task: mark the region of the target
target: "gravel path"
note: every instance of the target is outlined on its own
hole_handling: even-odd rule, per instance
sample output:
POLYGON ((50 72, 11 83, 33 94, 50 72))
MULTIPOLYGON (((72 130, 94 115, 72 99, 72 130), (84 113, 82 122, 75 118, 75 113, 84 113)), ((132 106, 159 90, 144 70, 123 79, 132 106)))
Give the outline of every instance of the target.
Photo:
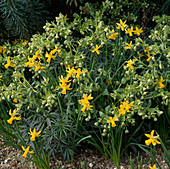
MULTIPOLYGON (((61 157, 58 157, 56 161, 52 158, 51 157, 50 169, 88 169, 92 168, 97 169, 116 169, 112 160, 106 160, 102 157, 99 156, 99 153, 91 150, 81 150, 78 155, 75 156, 75 160, 69 163, 65 162, 62 162, 61 157)), ((38 169, 33 163, 29 162, 27 162, 25 158, 21 156, 23 152, 22 152, 11 147, 0 147, 0 169, 38 169)), ((151 164, 151 159, 147 154, 143 154, 139 156, 142 156, 144 163, 141 168, 146 168, 148 169, 151 164)), ((160 152, 162 150, 157 150, 158 154, 156 156, 157 159, 161 165, 162 169, 168 169, 168 167, 160 152)), ((130 169, 129 158, 127 158, 123 160, 120 160, 120 169, 130 169)), ((136 162, 136 157, 135 155, 132 159, 136 162)))

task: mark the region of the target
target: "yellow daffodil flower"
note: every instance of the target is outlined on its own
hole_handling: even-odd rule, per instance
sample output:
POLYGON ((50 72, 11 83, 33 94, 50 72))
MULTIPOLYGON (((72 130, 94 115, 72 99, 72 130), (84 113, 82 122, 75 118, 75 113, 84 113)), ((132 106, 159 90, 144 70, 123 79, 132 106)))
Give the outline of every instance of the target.
POLYGON ((37 50, 35 54, 34 56, 33 54, 33 58, 35 61, 38 57, 39 62, 40 62, 42 58, 39 53, 40 53, 40 50, 37 50))
MULTIPOLYGON (((149 52, 151 49, 147 46, 145 50, 144 51, 145 53, 149 53, 149 52)), ((147 45, 148 45, 148 44, 147 43, 147 45)))
POLYGON ((127 66, 125 66, 125 68, 129 67, 132 71, 134 69, 132 65, 135 61, 132 61, 130 58, 130 62, 129 60, 127 66))
POLYGON ((47 62, 50 63, 52 58, 54 61, 56 56, 53 55, 57 52, 60 53, 62 51, 58 49, 58 45, 55 45, 55 49, 54 49, 51 51, 50 51, 49 55, 47 51, 46 53, 46 57, 48 57, 47 62))
POLYGON ((138 29, 137 26, 135 31, 134 29, 134 34, 136 34, 137 36, 141 36, 139 35, 143 32, 142 28, 138 29))
POLYGON ((14 60, 11 60, 10 62, 10 56, 8 56, 7 60, 7 64, 4 65, 6 69, 10 66, 12 67, 16 67, 17 66, 12 63, 14 60))
POLYGON ((72 90, 72 88, 70 88, 71 84, 70 82, 67 86, 66 83, 72 81, 67 79, 69 79, 69 77, 66 77, 65 80, 61 74, 61 78, 59 78, 59 79, 61 83, 62 84, 59 84, 62 89, 63 89, 62 94, 66 94, 66 90, 72 90))
POLYGON ((127 25, 126 23, 125 25, 126 21, 123 22, 120 18, 120 23, 115 23, 118 25, 117 28, 118 29, 122 28, 121 29, 123 32, 124 30, 127 25))
POLYGON ((49 64, 50 63, 52 58, 54 61, 56 56, 53 56, 51 52, 48 54, 48 52, 46 52, 46 57, 48 57, 48 59, 46 60, 49 64))
POLYGON ((38 65, 35 65, 35 71, 38 71, 39 69, 43 69, 41 70, 45 69, 45 67, 41 67, 41 62, 38 62, 38 65))
POLYGON ((24 40, 24 41, 21 39, 20 38, 22 45, 23 43, 23 46, 27 45, 25 44, 28 43, 28 40, 24 40))
POLYGON ((114 117, 108 117, 110 118, 105 120, 107 120, 107 123, 111 123, 113 128, 114 127, 116 126, 115 120, 116 121, 118 119, 116 114, 115 116, 114 114, 114 117))
POLYGON ((69 18, 67 18, 67 14, 64 16, 65 20, 65 24, 68 19, 69 21, 69 18))
POLYGON ((148 56, 147 62, 149 62, 152 57, 148 51, 147 57, 148 56))
POLYGON ((50 52, 53 56, 57 51, 59 55, 61 53, 61 51, 62 50, 58 49, 58 45, 55 45, 55 49, 54 49, 50 52))
POLYGON ((159 82, 156 83, 161 87, 159 88, 164 88, 166 86, 161 82, 164 82, 165 81, 161 75, 161 78, 159 82))
POLYGON ((120 106, 119 112, 118 116, 123 115, 125 115, 126 111, 129 112, 131 111, 129 109, 135 105, 133 105, 134 101, 133 101, 130 103, 126 102, 122 102, 120 106))
POLYGON ((140 51, 137 51, 138 56, 139 54, 139 60, 143 55, 138 52, 140 51))
POLYGON ((130 35, 128 36, 133 36, 132 32, 133 33, 134 32, 133 27, 132 25, 131 28, 132 29, 128 29, 124 31, 128 34, 130 35))
POLYGON ((67 68, 69 69, 65 71, 68 72, 67 76, 68 78, 71 77, 71 76, 76 74, 76 70, 74 69, 74 65, 71 69, 69 64, 67 68))
POLYGON ((96 52, 99 56, 100 53, 98 49, 102 46, 100 45, 101 46, 96 45, 96 48, 92 50, 89 51, 96 52))
POLYGON ((30 61, 25 63, 26 67, 28 66, 31 67, 35 65, 35 61, 34 63, 35 60, 33 56, 31 59, 28 55, 28 60, 30 61))
POLYGON ((13 101, 13 102, 17 103, 17 99, 15 97, 13 101))
POLYGON ((116 40, 116 38, 118 34, 118 32, 114 32, 114 30, 113 28, 111 32, 109 29, 109 33, 113 33, 106 38, 110 39, 116 40))
POLYGON ((25 151, 23 155, 22 156, 26 158, 28 153, 34 154, 33 153, 35 152, 33 151, 29 151, 30 146, 29 146, 25 149, 23 145, 22 148, 24 151, 25 151))
POLYGON ((9 111, 9 115, 12 117, 8 120, 6 121, 10 124, 12 124, 13 120, 21 120, 21 115, 18 117, 16 117, 17 114, 18 116, 17 111, 13 111, 15 112, 11 113, 11 108, 9 111))
POLYGON ((86 109, 91 110, 93 110, 90 108, 94 106, 91 106, 93 105, 87 104, 84 102, 82 102, 81 105, 83 106, 81 110, 83 112, 85 112, 86 109))
POLYGON ((78 101, 80 102, 78 103, 82 102, 86 102, 84 103, 89 104, 90 102, 88 101, 93 99, 93 97, 91 97, 91 93, 88 97, 86 94, 83 94, 83 99, 78 101))
POLYGON ((76 71, 76 75, 77 73, 76 78, 80 78, 80 74, 83 74, 87 72, 88 71, 81 71, 81 69, 79 67, 76 71))
POLYGON ((88 97, 86 94, 83 94, 83 99, 82 100, 78 100, 79 104, 81 104, 83 107, 81 110, 83 113, 86 109, 93 110, 90 108, 94 106, 90 105, 89 99, 90 100, 94 99, 93 98, 92 96, 91 98, 91 93, 88 97))
POLYGON ((162 144, 157 140, 159 137, 159 135, 155 136, 153 136, 154 134, 154 129, 153 131, 152 129, 151 134, 145 134, 145 136, 146 136, 150 139, 146 140, 145 139, 145 144, 148 146, 152 143, 154 147, 156 144, 162 144))
POLYGON ((35 137, 39 137, 41 132, 42 131, 36 132, 36 131, 35 127, 32 133, 31 128, 30 129, 30 134, 28 131, 28 135, 29 133, 32 137, 30 139, 31 141, 35 141, 35 137))
POLYGON ((132 50, 133 49, 132 46, 132 41, 130 41, 130 44, 126 43, 124 44, 128 45, 124 47, 124 49, 128 49, 132 50))
POLYGON ((5 54, 6 51, 3 46, 0 46, 0 53, 5 54))
POLYGON ((149 166, 150 169, 156 169, 156 165, 153 165, 153 167, 149 166))

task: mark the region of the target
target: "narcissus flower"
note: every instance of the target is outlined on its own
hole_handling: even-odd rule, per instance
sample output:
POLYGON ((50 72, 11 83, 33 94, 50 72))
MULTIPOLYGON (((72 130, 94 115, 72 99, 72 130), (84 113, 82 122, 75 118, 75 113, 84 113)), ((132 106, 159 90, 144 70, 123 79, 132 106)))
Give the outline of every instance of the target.
POLYGON ((50 53, 46 52, 46 57, 49 59, 45 60, 49 63, 50 63, 52 58, 54 61, 56 56, 53 56, 51 52, 50 53))
POLYGON ((131 111, 129 109, 135 105, 133 105, 134 101, 133 100, 131 103, 125 102, 121 102, 121 103, 118 116, 123 115, 125 115, 126 111, 129 112, 131 111))
POLYGON ((111 32, 109 29, 109 33, 113 33, 106 38, 110 39, 116 40, 116 38, 118 34, 118 32, 114 32, 114 30, 113 28, 111 32))
POLYGON ((140 54, 138 50, 137 53, 139 56, 138 58, 140 59, 143 55, 144 54, 140 54))
POLYGON ((128 29, 124 31, 128 34, 130 35, 128 36, 133 36, 133 31, 134 33, 133 28, 133 26, 131 26, 131 29, 128 29))
POLYGON ((6 69, 10 66, 12 67, 16 67, 17 66, 12 63, 14 60, 10 60, 10 56, 8 56, 7 60, 7 64, 4 65, 6 69))
POLYGON ((94 99, 92 98, 94 97, 91 97, 91 93, 87 98, 87 95, 85 94, 83 94, 83 99, 82 100, 78 100, 79 104, 81 104, 83 107, 81 110, 83 113, 86 109, 93 110, 90 108, 94 106, 90 105, 89 99, 90 100, 94 99))
POLYGON ((166 86, 161 82, 164 82, 165 81, 161 75, 161 78, 159 82, 156 83, 161 87, 159 88, 164 88, 166 86))
MULTIPOLYGON (((150 46, 147 46, 144 51, 145 53, 149 53, 149 51, 152 50, 148 47, 150 46)), ((147 43, 147 45, 148 45, 148 44, 147 43)))
POLYGON ((21 38, 20 40, 24 47, 26 44, 27 42, 28 44, 28 40, 24 40, 24 42, 21 38))
POLYGON ((15 103, 17 103, 17 99, 15 97, 13 101, 15 103))
POLYGON ((150 169, 156 169, 156 165, 153 165, 153 167, 149 166, 150 169))
POLYGON ((148 56, 147 62, 149 62, 152 57, 148 51, 147 57, 148 56))
POLYGON ((41 62, 37 62, 39 63, 36 65, 35 66, 35 71, 38 71, 39 69, 43 69, 42 70, 46 68, 41 66, 41 62))
POLYGON ((36 131, 35 127, 32 133, 31 128, 30 129, 30 134, 28 131, 28 135, 29 133, 32 137, 30 139, 31 141, 35 141, 35 137, 39 137, 41 132, 42 131, 36 132, 36 131))
POLYGON ((30 61, 25 63, 26 67, 28 66, 31 67, 35 65, 35 61, 34 63, 35 60, 33 56, 31 59, 28 55, 28 60, 30 61))
POLYGON ((3 46, 0 46, 0 53, 5 54, 6 51, 3 46))
POLYGON ((101 46, 96 45, 96 46, 97 47, 92 50, 90 51, 95 52, 99 55, 100 53, 98 49, 102 46, 100 45, 101 46))
POLYGON ((146 136, 150 139, 146 140, 145 139, 145 144, 148 146, 152 143, 154 147, 156 144, 162 144, 157 140, 159 137, 159 135, 155 136, 153 136, 154 134, 154 129, 153 131, 152 129, 151 134, 145 134, 145 136, 146 136))
POLYGON ((65 20, 65 24, 68 19, 69 21, 69 18, 67 18, 67 14, 64 16, 65 20))
POLYGON ((57 51, 59 55, 61 53, 61 49, 58 48, 59 45, 55 45, 55 49, 53 49, 50 53, 54 55, 57 51))
POLYGON ((81 69, 79 67, 76 71, 76 75, 77 73, 76 78, 80 78, 80 74, 83 74, 87 72, 88 71, 81 71, 81 69))
POLYGON ((18 117, 15 116, 18 115, 17 111, 13 111, 15 112, 11 113, 11 108, 9 111, 9 115, 12 117, 8 120, 6 121, 10 124, 12 124, 13 120, 21 120, 21 115, 18 117))
POLYGON ((133 49, 132 46, 132 42, 131 40, 129 44, 127 43, 124 44, 128 45, 124 47, 124 49, 128 49, 132 50, 133 49))
POLYGON ((134 34, 136 34, 137 36, 141 36, 139 35, 143 32, 142 28, 138 29, 137 26, 135 31, 134 29, 134 34))
POLYGON ((115 120, 116 121, 118 119, 116 114, 115 116, 114 114, 114 117, 108 117, 110 118, 105 120, 107 120, 107 123, 111 123, 113 128, 114 127, 116 126, 115 120))
POLYGON ((132 61, 131 58, 128 62, 127 66, 125 66, 125 68, 129 67, 132 71, 134 69, 132 65, 135 61, 132 61))
POLYGON ((72 88, 70 88, 71 84, 70 82, 67 86, 66 83, 72 81, 67 79, 69 79, 69 77, 66 77, 65 80, 61 74, 61 78, 59 78, 59 81, 62 82, 58 85, 60 85, 60 87, 64 90, 60 93, 65 94, 66 94, 66 90, 72 90, 72 88))
MULTIPOLYGON (((83 93, 83 101, 87 103, 87 104, 91 102, 88 101, 93 99, 93 97, 91 95, 91 93, 88 97, 85 93, 84 95, 83 93)), ((78 100, 81 102, 82 100, 78 100)))
POLYGON ((118 25, 117 28, 118 29, 122 28, 121 29, 123 32, 124 30, 127 25, 126 23, 125 25, 126 21, 123 22, 120 18, 120 23, 115 23, 118 25))
POLYGON ((51 62, 51 59, 55 60, 56 56, 54 55, 57 51, 60 55, 61 50, 58 49, 58 45, 55 45, 55 49, 51 50, 50 53, 46 52, 46 57, 49 59, 45 60, 49 63, 51 62))
POLYGON ((69 64, 67 68, 69 69, 65 71, 68 72, 67 76, 68 78, 71 77, 71 76, 76 74, 76 70, 74 69, 74 65, 71 69, 69 64))
POLYGON ((28 153, 34 154, 33 153, 35 152, 33 151, 29 151, 30 146, 29 146, 25 149, 23 145, 22 148, 24 151, 25 151, 23 155, 22 156, 26 158, 28 153))

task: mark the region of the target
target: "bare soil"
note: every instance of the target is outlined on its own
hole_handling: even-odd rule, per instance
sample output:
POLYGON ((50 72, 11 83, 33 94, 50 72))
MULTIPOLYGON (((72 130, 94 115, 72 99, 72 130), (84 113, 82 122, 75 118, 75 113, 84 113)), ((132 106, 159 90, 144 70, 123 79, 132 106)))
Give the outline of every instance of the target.
MULTIPOLYGON (((95 150, 91 150, 88 149, 84 150, 80 150, 78 154, 75 157, 73 161, 69 162, 63 162, 61 157, 58 156, 56 161, 51 156, 50 165, 50 169, 101 169, 116 169, 115 165, 111 159, 107 160, 106 160, 95 150)), ((21 150, 16 150, 12 147, 0 147, 0 169, 39 169, 32 162, 28 162, 24 157, 22 157, 23 152, 19 151, 21 150)), ((143 162, 142 167, 142 169, 146 168, 148 169, 150 164, 152 167, 152 159, 146 154, 142 153, 141 155, 140 153, 140 159, 142 158, 143 162)), ((163 169, 168 169, 168 167, 162 155, 161 149, 158 146, 157 151, 156 158, 163 169)), ((120 160, 120 169, 130 169, 130 161, 129 157, 120 160)), ((136 168, 137 159, 137 155, 133 154, 132 157, 133 162, 134 160, 135 168, 136 168)))

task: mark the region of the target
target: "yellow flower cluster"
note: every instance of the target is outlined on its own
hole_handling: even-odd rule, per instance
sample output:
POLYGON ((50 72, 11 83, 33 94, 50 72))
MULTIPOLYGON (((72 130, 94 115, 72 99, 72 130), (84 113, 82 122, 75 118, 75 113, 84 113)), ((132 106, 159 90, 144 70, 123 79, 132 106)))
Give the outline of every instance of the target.
POLYGON ((115 114, 114 117, 108 117, 110 118, 105 120, 107 120, 107 123, 111 123, 113 128, 114 126, 115 128, 116 124, 115 121, 119 120, 118 119, 118 117, 122 116, 120 115, 125 115, 126 112, 130 112, 130 110, 129 109, 135 105, 133 105, 134 101, 133 101, 130 103, 129 104, 126 100, 126 102, 121 102, 121 103, 118 116, 115 114))
POLYGON ((59 83, 60 87, 64 90, 62 90, 62 94, 66 94, 66 90, 70 90, 73 88, 70 88, 71 84, 70 82, 67 86, 66 82, 67 83, 71 81, 71 80, 68 79, 73 75, 76 75, 76 78, 80 78, 80 75, 85 73, 88 71, 81 71, 81 70, 79 67, 77 70, 73 68, 75 67, 70 68, 70 65, 67 66, 68 70, 66 70, 67 74, 66 78, 64 78, 61 74, 61 78, 59 78, 60 84, 59 83))
MULTIPOLYGON (((13 113, 11 113, 11 108, 9 111, 9 115, 11 116, 9 120, 6 121, 10 124, 12 124, 13 120, 21 120, 21 115, 18 114, 17 111, 13 111, 13 113), (16 116, 19 115, 18 117, 16 116)), ((41 132, 41 131, 36 132, 36 131, 35 127, 33 131, 32 132, 30 127, 30 129, 30 132, 27 133, 29 134, 33 137, 30 138, 31 141, 35 141, 35 137, 39 137, 41 132)), ((25 151, 23 155, 22 156, 26 158, 28 153, 35 153, 33 151, 29 151, 30 146, 29 146, 25 149, 23 145, 22 148, 24 151, 25 151)))
POLYGON ((143 31, 141 27, 139 30, 137 26, 135 31, 134 29, 133 31, 133 26, 130 27, 132 28, 125 30, 126 34, 129 34, 129 36, 133 36, 133 33, 137 35, 137 36, 141 36, 140 35, 143 31))
POLYGON ((128 36, 133 36, 133 33, 137 35, 137 36, 141 36, 140 35, 143 31, 141 27, 139 30, 137 26, 135 31, 134 29, 133 31, 133 27, 132 25, 130 29, 125 29, 127 25, 125 20, 124 23, 120 18, 120 23, 115 23, 118 25, 117 28, 117 29, 121 29, 123 32, 125 30, 126 33, 130 35, 128 36))
MULTIPOLYGON (((29 134, 33 137, 30 138, 31 141, 35 141, 35 137, 39 137, 41 132, 41 131, 36 132, 36 131, 35 127, 33 131, 32 132, 30 127, 30 129, 30 132, 27 133, 29 134)), ((29 146, 25 149, 23 145, 22 148, 24 150, 24 154, 22 156, 26 158, 28 153, 34 154, 33 153, 35 152, 33 151, 29 151, 30 146, 29 146)))
POLYGON ((94 106, 90 105, 89 99, 90 100, 94 99, 93 98, 92 96, 91 98, 91 93, 88 97, 86 94, 83 94, 83 99, 82 100, 78 100, 79 104, 81 104, 83 106, 81 110, 83 113, 86 109, 93 110, 90 108, 94 106))
POLYGON ((109 29, 109 33, 113 33, 106 38, 110 39, 116 40, 116 38, 118 34, 118 32, 115 32, 113 28, 111 32, 109 29))
MULTIPOLYGON (((14 103, 18 103, 18 101, 15 97, 13 100, 14 103)), ((22 97, 22 95, 20 95, 19 98, 20 100, 22 97)))
POLYGON ((42 58, 39 53, 39 50, 37 50, 34 56, 31 58, 28 56, 28 60, 30 61, 25 63, 26 67, 30 66, 29 67, 35 66, 35 71, 38 71, 39 69, 43 69, 41 70, 45 69, 45 67, 41 67, 41 60, 42 58), (38 60, 38 61, 35 60, 39 59, 38 60))

